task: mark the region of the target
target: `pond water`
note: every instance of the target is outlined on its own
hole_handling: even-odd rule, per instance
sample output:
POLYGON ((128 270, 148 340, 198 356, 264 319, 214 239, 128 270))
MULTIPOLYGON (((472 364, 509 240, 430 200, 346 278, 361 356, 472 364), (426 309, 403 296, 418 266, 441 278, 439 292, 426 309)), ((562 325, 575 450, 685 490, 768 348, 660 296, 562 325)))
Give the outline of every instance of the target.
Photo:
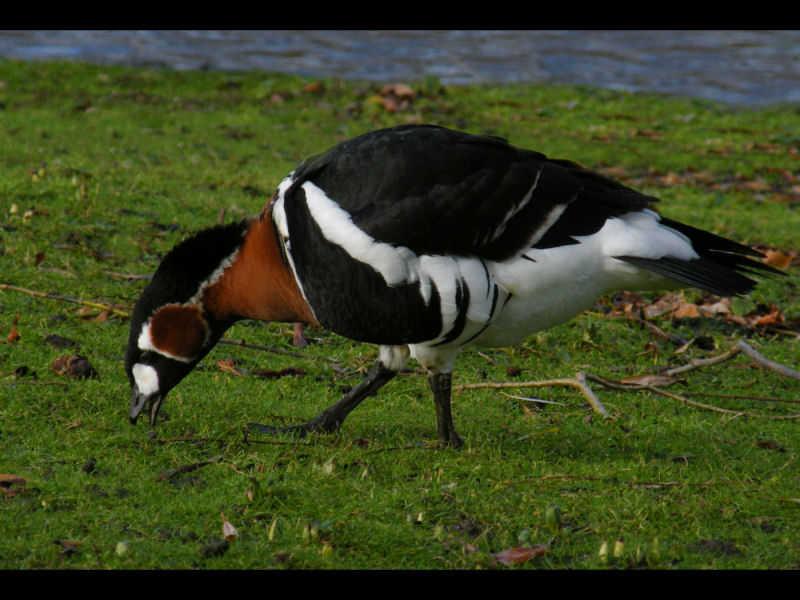
POLYGON ((379 81, 416 81, 433 75, 446 85, 477 83, 546 82, 581 84, 617 89, 652 91, 746 105, 761 105, 779 102, 800 103, 800 31, 636 31, 563 31, 369 31, 253 31, 77 31, 0 31, 0 57, 34 60, 65 59, 105 64, 151 65, 177 69, 256 70, 379 81))

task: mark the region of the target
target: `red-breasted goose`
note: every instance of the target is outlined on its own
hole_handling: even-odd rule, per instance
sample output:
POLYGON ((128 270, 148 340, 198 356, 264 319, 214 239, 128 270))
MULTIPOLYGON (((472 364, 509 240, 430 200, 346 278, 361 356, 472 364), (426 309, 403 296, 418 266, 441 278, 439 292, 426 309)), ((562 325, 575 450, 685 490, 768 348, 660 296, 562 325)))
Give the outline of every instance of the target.
POLYGON ((395 376, 412 356, 426 369, 435 404, 439 441, 456 448, 461 445, 450 412, 450 381, 456 355, 463 346, 503 346, 518 343, 537 331, 566 322, 609 292, 694 286, 725 297, 749 292, 756 284, 748 275, 776 270, 752 259, 761 256, 749 247, 660 216, 648 207, 655 199, 571 162, 516 148, 499 138, 469 134, 434 126, 408 125, 372 132, 348 141, 304 162, 285 178, 258 217, 203 231, 179 244, 165 258, 135 306, 125 360, 132 391, 129 415, 133 424, 146 407, 153 425, 165 396, 205 356, 234 322, 244 319, 318 324, 347 338, 380 345, 379 359, 364 380, 310 422, 283 429, 251 424, 254 429, 300 433, 337 431, 351 410, 395 376))

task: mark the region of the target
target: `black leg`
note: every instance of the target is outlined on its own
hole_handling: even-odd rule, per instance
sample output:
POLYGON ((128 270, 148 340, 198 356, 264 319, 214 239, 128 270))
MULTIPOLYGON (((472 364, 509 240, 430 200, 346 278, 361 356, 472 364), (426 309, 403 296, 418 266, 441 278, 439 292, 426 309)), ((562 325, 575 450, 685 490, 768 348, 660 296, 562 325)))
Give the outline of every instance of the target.
POLYGON ((458 449, 462 446, 462 441, 455 430, 452 418, 450 398, 451 394, 451 373, 442 373, 432 374, 428 376, 431 390, 433 394, 436 412, 438 431, 438 440, 445 445, 458 449))
POLYGON ((251 423, 247 423, 247 429, 269 434, 283 433, 293 434, 303 438, 309 433, 314 432, 330 433, 338 431, 341 425, 352 410, 368 397, 375 394, 378 390, 395 376, 397 372, 387 368, 379 361, 362 381, 343 396, 340 401, 321 412, 317 417, 306 423, 288 427, 276 427, 251 423))

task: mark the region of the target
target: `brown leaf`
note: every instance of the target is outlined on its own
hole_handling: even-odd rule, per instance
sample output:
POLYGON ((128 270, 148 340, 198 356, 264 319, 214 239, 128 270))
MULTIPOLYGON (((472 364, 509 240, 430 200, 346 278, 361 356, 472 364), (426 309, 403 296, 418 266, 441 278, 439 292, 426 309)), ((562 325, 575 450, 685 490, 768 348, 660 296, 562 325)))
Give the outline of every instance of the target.
POLYGON ((784 321, 780 310, 776 310, 760 317, 755 321, 754 326, 761 326, 770 325, 784 321))
POLYGON ((502 564, 507 565, 523 563, 541 557, 549 552, 549 547, 542 545, 539 545, 531 547, 515 548, 510 548, 497 553, 491 553, 493 560, 493 564, 502 564))
POLYGON ((217 538, 200 550, 200 554, 202 558, 207 558, 224 555, 229 550, 229 542, 226 540, 217 538))
POLYGON ((729 298, 723 298, 718 301, 711 304, 705 304, 699 308, 700 313, 706 316, 713 317, 720 314, 726 315, 731 313, 731 304, 729 298))
POLYGON ((221 513, 223 522, 223 536, 229 543, 235 540, 238 534, 236 529, 225 517, 224 513, 221 513))
POLYGON ((674 311, 684 302, 680 293, 667 293, 651 304, 646 305, 642 307, 643 316, 648 319, 654 318, 666 313, 674 311))
POLYGON ((26 488, 26 481, 24 478, 17 475, 9 474, 0 474, 0 490, 6 498, 9 498, 23 493, 26 488))
POLYGON ((630 173, 625 167, 615 166, 609 166, 602 169, 603 173, 607 174, 607 175, 617 179, 624 179, 630 177, 630 173))
POLYGON ((77 342, 68 338, 66 338, 56 334, 48 334, 45 338, 45 342, 51 346, 55 348, 64 348, 76 346, 77 342))
POLYGON ((16 314, 12 326, 11 330, 7 337, 7 343, 15 343, 21 338, 17 330, 17 326, 20 317, 19 314, 16 314))
POLYGON ((683 183, 683 178, 677 174, 673 172, 669 172, 668 174, 660 178, 660 182, 665 185, 671 186, 683 183))
POLYGON ((63 558, 68 558, 73 555, 77 553, 82 545, 82 543, 80 542, 68 540, 64 540, 62 541, 58 540, 53 543, 61 547, 61 551, 60 556, 63 558))
POLYGON ((761 261, 773 267, 786 270, 785 269, 789 267, 793 260, 797 255, 797 253, 791 251, 785 252, 782 250, 766 250, 766 257, 761 261))
POLYGON ((772 185, 762 178, 759 177, 753 180, 744 182, 742 186, 751 191, 758 192, 766 191, 771 189, 772 185))
POLYGON ((676 310, 673 314, 673 318, 697 318, 701 316, 699 311, 697 305, 690 303, 682 303, 676 310))
POLYGON ((389 84, 385 85, 381 88, 380 93, 383 96, 387 96, 392 95, 399 99, 412 99, 417 95, 410 86, 401 83, 399 84, 389 84))
POLYGON ((273 370, 266 370, 264 369, 251 371, 251 375, 264 378, 280 378, 280 377, 297 375, 299 376, 306 375, 305 371, 299 368, 293 367, 288 367, 279 371, 273 370))
POLYGON ((234 375, 240 375, 242 374, 241 370, 236 367, 234 361, 231 359, 223 359, 217 361, 216 365, 218 369, 224 372, 233 374, 234 375))
POLYGON ((759 441, 757 444, 760 448, 776 450, 780 452, 784 452, 787 450, 776 442, 772 441, 759 441))
POLYGON ((52 362, 52 368, 60 375, 65 375, 76 378, 85 378, 96 377, 99 375, 89 362, 87 358, 76 354, 59 357, 52 362))
POLYGON ((690 544, 689 547, 696 551, 705 551, 720 555, 740 555, 741 551, 736 547, 734 543, 726 540, 712 539, 702 539, 697 542, 690 544))
POLYGON ((316 81, 308 84, 302 88, 303 93, 320 94, 325 91, 324 84, 320 81, 316 81))

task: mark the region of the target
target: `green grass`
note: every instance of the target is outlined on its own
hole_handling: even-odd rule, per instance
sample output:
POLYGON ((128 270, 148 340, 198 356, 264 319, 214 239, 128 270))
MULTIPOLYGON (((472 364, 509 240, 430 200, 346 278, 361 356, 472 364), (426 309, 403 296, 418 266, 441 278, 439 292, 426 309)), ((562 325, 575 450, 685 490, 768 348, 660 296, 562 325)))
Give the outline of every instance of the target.
MULTIPOLYGON (((372 364, 377 350, 319 330, 309 331, 313 344, 298 357, 221 344, 167 399, 157 431, 127 423, 129 394, 122 364, 128 321, 86 306, 0 289, 0 472, 25 479, 25 492, 0 499, 0 567, 7 569, 629 569, 791 569, 800 567, 800 486, 798 421, 721 415, 653 394, 595 389, 613 418, 593 417, 578 392, 564 388, 541 388, 535 396, 562 403, 531 410, 495 390, 460 391, 454 397, 455 424, 466 443, 461 451, 436 449, 434 412, 424 376, 403 374, 352 414, 339 434, 300 440, 242 436, 245 422, 293 423, 308 419, 330 404, 372 364), (53 360, 72 351, 87 357, 100 377, 75 381, 52 371, 53 360), (492 552, 546 543, 549 554, 511 567, 493 565, 492 552), (226 372, 215 363, 231 357, 242 370, 300 368, 307 374, 270 381, 226 372), (223 554, 215 555, 206 548, 222 536, 222 512, 239 533, 223 554), (50 333, 76 340, 76 349, 53 348, 44 340, 50 333), (207 465, 166 479, 158 474, 213 458, 207 465), (545 514, 552 504, 561 510, 561 528, 552 528, 545 514), (17 314, 19 340, 6 342, 17 314), (614 556, 616 539, 625 546, 614 556)), ((506 137, 514 143, 609 171, 624 182, 661 198, 664 214, 744 241, 797 250, 800 116, 793 106, 750 110, 694 100, 571 87, 531 86, 442 88, 434 81, 410 82, 419 95, 402 111, 385 110, 377 85, 323 81, 321 91, 302 78, 261 73, 214 73, 0 61, 0 283, 84 300, 132 306, 145 283, 122 275, 150 275, 165 252, 197 228, 259 212, 282 177, 304 158, 367 130, 407 122, 429 122, 506 137)), ((522 368, 521 380, 571 376, 581 369, 616 379, 722 352, 741 337, 772 359, 797 368, 800 352, 796 336, 736 328, 717 319, 656 320, 658 327, 684 337, 711 336, 717 349, 674 354, 675 347, 630 322, 588 313, 568 324, 534 336, 520 347, 461 354, 453 383, 509 380, 508 367, 522 368)), ((800 385, 740 358, 688 374, 676 390, 798 399, 800 385)), ((751 306, 775 304, 791 329, 800 315, 797 267, 789 267, 789 278, 768 281, 754 292, 751 306)), ((240 323, 227 336, 291 351, 291 324, 240 323)), ((696 398, 722 407, 775 416, 798 412, 793 404, 742 399, 696 398)))

